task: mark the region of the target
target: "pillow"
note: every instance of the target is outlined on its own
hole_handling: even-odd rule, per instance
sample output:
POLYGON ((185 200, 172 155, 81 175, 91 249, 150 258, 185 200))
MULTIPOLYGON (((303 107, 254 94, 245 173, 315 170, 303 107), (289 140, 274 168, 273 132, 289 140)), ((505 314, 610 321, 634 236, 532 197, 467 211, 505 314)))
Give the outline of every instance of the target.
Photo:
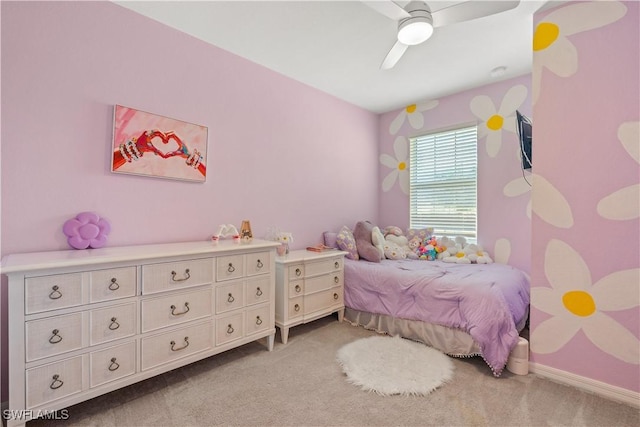
POLYGON ((395 226, 386 226, 383 233, 386 236, 390 234, 398 236, 404 235, 401 229, 399 227, 395 226))
POLYGON ((384 248, 385 258, 395 260, 401 259, 405 259, 406 255, 405 250, 395 243, 387 241, 385 244, 384 248))
POLYGON ((384 250, 385 238, 382 232, 378 226, 374 226, 372 230, 372 241, 373 245, 377 248, 380 256, 380 260, 385 258, 384 250))
POLYGON ((414 237, 418 237, 419 238, 421 242, 433 235, 434 230, 431 226, 430 228, 414 229, 411 228, 407 230, 406 236, 409 241, 414 237))
POLYGON ((323 233, 324 243, 324 245, 330 247, 334 248, 338 248, 337 241, 337 236, 338 234, 334 232, 329 232, 327 231, 323 233))
POLYGON ((351 231, 347 226, 343 226, 337 235, 336 240, 339 249, 347 252, 346 257, 353 260, 358 260, 359 256, 357 250, 355 239, 351 231))
POLYGON ((353 236, 354 236, 358 254, 360 258, 372 262, 381 262, 380 254, 377 248, 372 244, 372 236, 373 224, 368 221, 358 221, 353 231, 353 236))

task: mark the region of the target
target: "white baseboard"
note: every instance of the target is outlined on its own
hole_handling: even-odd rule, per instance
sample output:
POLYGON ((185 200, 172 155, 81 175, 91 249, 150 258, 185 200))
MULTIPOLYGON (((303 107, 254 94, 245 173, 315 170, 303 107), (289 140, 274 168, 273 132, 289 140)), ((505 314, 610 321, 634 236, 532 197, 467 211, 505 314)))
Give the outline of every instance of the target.
POLYGON ((554 368, 530 362, 529 367, 530 372, 555 381, 565 384, 599 395, 606 398, 630 405, 640 409, 640 393, 629 390, 568 372, 554 368))

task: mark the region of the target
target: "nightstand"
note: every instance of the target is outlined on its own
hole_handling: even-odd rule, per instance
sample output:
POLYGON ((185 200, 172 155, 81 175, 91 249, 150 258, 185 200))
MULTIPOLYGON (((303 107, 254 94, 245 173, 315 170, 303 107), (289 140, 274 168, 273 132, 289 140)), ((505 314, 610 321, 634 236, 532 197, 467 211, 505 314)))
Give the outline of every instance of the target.
POLYGON ((276 257, 276 301, 275 324, 280 329, 282 343, 287 344, 289 329, 294 326, 309 322, 333 313, 338 313, 338 321, 342 321, 344 314, 344 289, 343 285, 344 275, 344 257, 346 252, 335 250, 320 252, 314 252, 306 250, 297 250, 285 255, 276 257))

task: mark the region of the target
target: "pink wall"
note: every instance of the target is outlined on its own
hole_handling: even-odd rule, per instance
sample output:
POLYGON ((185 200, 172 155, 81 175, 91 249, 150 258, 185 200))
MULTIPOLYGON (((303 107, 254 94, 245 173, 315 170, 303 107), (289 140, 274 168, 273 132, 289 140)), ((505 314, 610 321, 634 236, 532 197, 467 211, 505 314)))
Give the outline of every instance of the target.
MULTIPOLYGON (((1 220, 2 254, 68 248, 61 228, 64 221, 82 211, 94 211, 111 221, 112 229, 108 242, 110 246, 209 239, 219 224, 251 220, 254 236, 263 237, 268 227, 275 226, 294 234, 294 248, 320 242, 322 231, 353 223, 360 218, 376 219, 378 193, 371 183, 377 181, 378 136, 378 116, 108 2, 2 2, 2 216, 1 220), (207 183, 202 184, 115 174, 109 172, 113 107, 115 103, 207 126, 209 134, 207 183)), ((4 347, 1 356, 6 357, 6 286, 2 286, 4 347)), ((8 391, 3 380, 3 396, 8 391)))
POLYGON ((535 16, 533 83, 534 97, 534 166, 532 263, 531 316, 531 360, 538 364, 636 392, 640 391, 640 239, 639 163, 640 139, 640 3, 613 2, 572 2, 535 16))
MULTIPOLYGON (((531 116, 529 87, 532 78, 528 75, 462 92, 436 100, 421 102, 401 110, 382 114, 380 122, 380 153, 379 172, 380 198, 379 221, 381 226, 396 225, 405 228, 409 226, 409 195, 402 190, 400 182, 404 174, 391 162, 385 164, 390 157, 400 162, 408 159, 408 137, 420 135, 465 124, 478 124, 478 241, 497 261, 510 264, 529 272, 530 263, 530 188, 524 178, 520 165, 518 139, 515 130, 515 109, 531 116), (489 131, 486 121, 496 113, 504 119, 502 128, 489 131), (397 174, 398 178, 391 187, 387 187, 389 174, 397 174)), ((526 175, 530 182, 530 174, 527 170, 526 175)))

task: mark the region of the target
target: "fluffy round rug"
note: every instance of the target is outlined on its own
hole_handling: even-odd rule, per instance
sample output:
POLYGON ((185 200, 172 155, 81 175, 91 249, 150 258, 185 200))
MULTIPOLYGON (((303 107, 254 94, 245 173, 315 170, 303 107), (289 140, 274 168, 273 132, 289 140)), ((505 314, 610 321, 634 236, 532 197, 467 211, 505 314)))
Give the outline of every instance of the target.
POLYGON ((379 336, 374 336, 357 340, 340 348, 337 353, 337 359, 347 377, 348 382, 361 387, 363 390, 377 393, 381 395, 426 395, 430 393, 453 377, 454 366, 450 358, 437 350, 426 345, 399 337, 379 336))

